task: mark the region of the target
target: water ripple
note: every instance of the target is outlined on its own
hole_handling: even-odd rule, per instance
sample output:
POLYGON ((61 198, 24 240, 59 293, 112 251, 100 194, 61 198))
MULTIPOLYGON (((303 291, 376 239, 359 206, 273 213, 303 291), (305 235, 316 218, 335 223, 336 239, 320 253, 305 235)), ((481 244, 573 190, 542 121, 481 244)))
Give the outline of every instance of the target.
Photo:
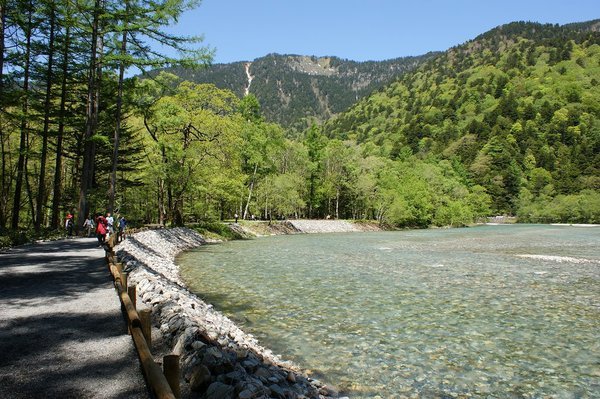
POLYGON ((321 379, 338 386, 352 398, 386 397, 600 398, 600 253, 600 229, 557 226, 487 226, 473 229, 430 230, 361 234, 298 235, 228 243, 189 253, 179 259, 183 274, 191 289, 240 322, 242 327, 276 352, 310 370, 321 379))

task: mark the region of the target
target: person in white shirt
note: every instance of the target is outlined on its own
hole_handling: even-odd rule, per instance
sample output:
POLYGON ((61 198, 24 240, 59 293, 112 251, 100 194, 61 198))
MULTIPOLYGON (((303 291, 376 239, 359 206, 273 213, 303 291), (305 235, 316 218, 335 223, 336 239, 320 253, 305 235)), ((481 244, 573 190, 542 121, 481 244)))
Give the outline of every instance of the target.
POLYGON ((106 220, 107 220, 108 232, 111 234, 115 233, 114 232, 113 223, 114 225, 114 219, 111 214, 112 213, 107 213, 106 220))

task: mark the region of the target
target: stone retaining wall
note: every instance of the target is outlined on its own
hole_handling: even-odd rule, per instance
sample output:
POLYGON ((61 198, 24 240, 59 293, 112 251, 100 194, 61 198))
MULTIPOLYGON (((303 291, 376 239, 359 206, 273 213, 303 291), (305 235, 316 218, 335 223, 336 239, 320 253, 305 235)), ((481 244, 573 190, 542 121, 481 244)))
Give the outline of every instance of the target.
POLYGON ((353 232, 382 231, 381 227, 376 222, 352 222, 344 220, 319 220, 297 219, 289 219, 291 220, 269 222, 259 221, 253 222, 245 221, 241 223, 230 223, 229 228, 238 235, 245 238, 269 235, 279 235, 309 233, 334 233, 353 232))
POLYGON ((181 356, 182 383, 182 397, 202 397, 207 399, 236 398, 246 399, 259 398, 326 398, 338 396, 336 390, 306 376, 295 365, 284 361, 267 349, 261 346, 254 337, 243 332, 229 319, 188 291, 180 277, 178 268, 174 262, 176 254, 206 243, 195 231, 183 228, 144 231, 134 234, 117 247, 117 256, 129 272, 129 285, 137 285, 137 293, 143 302, 152 309, 154 324, 159 326, 163 341, 169 351, 181 356))
POLYGON ((320 233, 343 232, 357 232, 362 231, 359 226, 344 220, 290 220, 289 223, 293 225, 298 230, 305 233, 320 233))

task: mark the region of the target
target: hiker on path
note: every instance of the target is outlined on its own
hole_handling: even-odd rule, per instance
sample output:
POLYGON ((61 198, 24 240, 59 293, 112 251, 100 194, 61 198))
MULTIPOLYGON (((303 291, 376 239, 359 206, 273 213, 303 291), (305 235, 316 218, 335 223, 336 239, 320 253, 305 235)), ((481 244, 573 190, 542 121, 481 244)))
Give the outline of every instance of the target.
POLYGON ((68 237, 71 237, 73 233, 73 215, 69 213, 66 218, 65 223, 65 228, 67 232, 68 237))
POLYGON ((85 228, 86 234, 87 237, 91 237, 94 230, 94 222, 92 218, 88 216, 85 221, 83 225, 83 228, 85 228))
POLYGON ((106 214, 106 220, 108 228, 107 233, 113 234, 114 232, 114 226, 113 228, 114 223, 114 219, 111 214, 110 212, 106 214))
POLYGON ((119 242, 125 239, 125 231, 127 223, 127 222, 124 216, 121 216, 119 219, 119 224, 118 237, 117 237, 119 242))
POLYGON ((108 223, 106 219, 102 214, 98 214, 98 215, 96 219, 96 233, 99 245, 100 247, 104 244, 106 239, 106 235, 108 231, 108 223))

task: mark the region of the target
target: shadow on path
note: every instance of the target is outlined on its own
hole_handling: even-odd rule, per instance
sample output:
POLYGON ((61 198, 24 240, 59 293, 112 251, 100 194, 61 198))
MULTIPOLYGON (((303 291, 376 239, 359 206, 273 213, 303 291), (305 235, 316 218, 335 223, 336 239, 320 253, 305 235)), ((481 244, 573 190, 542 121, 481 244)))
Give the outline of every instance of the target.
POLYGON ((0 255, 0 396, 9 398, 145 398, 149 396, 131 338, 127 333, 119 302, 103 258, 104 252, 93 239, 71 239, 16 248, 0 255))

